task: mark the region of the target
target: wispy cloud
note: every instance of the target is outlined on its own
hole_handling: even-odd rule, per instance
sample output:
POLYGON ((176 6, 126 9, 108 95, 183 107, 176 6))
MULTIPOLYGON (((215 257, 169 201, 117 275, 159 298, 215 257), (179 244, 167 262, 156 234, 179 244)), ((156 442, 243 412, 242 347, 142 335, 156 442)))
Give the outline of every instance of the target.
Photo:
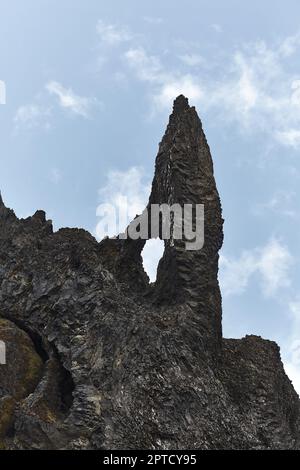
MULTIPOLYGON (((294 54, 300 49, 300 32, 277 43, 269 44, 263 41, 242 45, 231 54, 218 55, 213 58, 214 74, 203 73, 201 65, 205 65, 197 50, 190 49, 187 54, 179 55, 174 51, 174 57, 180 60, 181 66, 167 65, 160 55, 150 53, 144 48, 140 47, 130 48, 125 54, 127 65, 136 73, 136 78, 148 84, 148 89, 157 110, 165 110, 178 93, 186 94, 195 104, 200 106, 203 111, 215 113, 225 126, 234 124, 240 130, 247 133, 260 132, 270 137, 273 143, 277 143, 295 149, 300 148, 300 68, 295 67, 294 54)), ((168 51, 171 56, 173 51, 168 51)))
POLYGON ((132 35, 127 27, 119 25, 107 23, 100 19, 97 24, 97 32, 102 42, 103 42, 111 46, 114 46, 128 41, 132 39, 132 35))
POLYGON ((300 32, 297 32, 296 34, 286 37, 281 43, 279 47, 279 52, 282 56, 286 57, 290 57, 291 56, 296 52, 300 45, 300 32))
POLYGON ((130 67, 134 70, 138 78, 143 81, 148 82, 154 87, 152 97, 155 108, 160 109, 164 109, 169 108, 171 103, 176 96, 182 93, 189 97, 192 100, 200 100, 203 95, 203 91, 195 79, 191 74, 186 74, 182 75, 172 74, 165 70, 159 58, 152 55, 148 55, 144 48, 137 48, 128 50, 125 54, 125 59, 130 67))
POLYGON ((72 113, 86 118, 90 117, 91 107, 95 105, 98 101, 94 98, 90 98, 82 96, 76 95, 71 88, 66 88, 58 82, 54 81, 51 81, 46 84, 46 89, 51 95, 55 95, 58 99, 59 105, 63 108, 70 111, 72 113))
POLYGON ((291 147, 295 149, 299 148, 300 144, 300 130, 296 129, 290 129, 283 131, 279 131, 276 133, 276 137, 279 142, 288 147, 291 147))
POLYGON ((165 80, 166 74, 159 58, 153 55, 149 55, 142 46, 137 48, 132 48, 127 51, 124 56, 128 64, 136 73, 138 78, 143 81, 156 83, 158 82, 162 82, 165 80))
MULTIPOLYGON (((95 234, 99 240, 103 239, 107 235, 112 237, 124 231, 130 222, 145 209, 148 201, 151 188, 151 184, 145 174, 143 168, 137 167, 132 167, 125 171, 115 170, 109 171, 104 184, 99 190, 99 197, 100 203, 97 208, 96 215, 100 219, 95 230, 95 234), (126 213, 127 217, 122 220, 118 219, 120 213, 126 213), (115 208, 115 212, 111 212, 111 206, 115 208), (112 231, 107 231, 108 226, 112 231), (117 214, 117 221, 114 219, 117 214), (102 223, 105 219, 105 225, 102 223)), ((151 282, 155 282, 158 262, 162 256, 164 249, 164 241, 158 240, 148 240, 142 253, 144 267, 149 277, 151 282)))
MULTIPOLYGON (((27 130, 39 129, 39 128, 47 130, 52 128, 55 106, 50 103, 49 96, 44 93, 39 93, 33 100, 33 102, 28 104, 19 106, 14 117, 14 133, 22 129, 27 130)), ((72 114, 87 118, 91 117, 91 112, 94 107, 100 105, 100 102, 95 98, 84 97, 75 94, 71 88, 66 88, 56 81, 51 81, 45 84, 45 89, 50 95, 54 95, 57 99, 58 105, 62 108, 67 110, 72 114)))
POLYGON ((184 54, 179 56, 180 60, 185 64, 191 67, 201 66, 205 65, 206 67, 206 59, 205 59, 200 55, 195 53, 191 53, 189 54, 184 54))
POLYGON ((258 273, 261 290, 266 297, 274 296, 278 290, 290 286, 290 281, 289 270, 292 263, 292 258, 288 248, 275 238, 272 238, 264 247, 244 251, 239 258, 233 258, 221 255, 220 260, 220 281, 223 294, 226 296, 241 294, 245 291, 251 278, 258 273))
POLYGON ((100 220, 96 228, 96 235, 99 240, 107 235, 111 236, 115 236, 126 229, 127 225, 138 215, 143 211, 146 206, 150 192, 150 183, 144 173, 144 169, 137 167, 132 167, 125 171, 112 170, 108 172, 104 185, 98 190, 100 203, 96 213, 100 220), (127 216, 124 221, 118 220, 119 226, 118 228, 115 223, 115 214, 111 214, 111 220, 107 220, 107 205, 114 207, 117 215, 125 212, 127 216), (112 230, 107 233, 106 230, 108 228, 103 226, 103 220, 104 216, 112 230))
POLYGON ((204 92, 192 75, 188 74, 177 78, 171 78, 163 84, 159 92, 153 96, 153 100, 155 105, 157 109, 165 108, 165 109, 169 108, 171 103, 177 95, 183 94, 190 98, 191 102, 200 101, 203 96, 204 92))
POLYGON ((289 190, 277 190, 268 201, 261 203, 256 204, 252 209, 253 213, 258 216, 262 216, 269 212, 270 212, 277 216, 282 216, 290 218, 295 219, 299 218, 299 212, 297 207, 296 196, 296 192, 289 190))
POLYGON ((33 129, 39 127, 41 127, 47 130, 51 127, 49 118, 50 119, 52 111, 51 107, 46 107, 41 105, 33 104, 27 104, 19 107, 16 112, 14 117, 15 129, 16 131, 22 128, 27 129, 33 129))

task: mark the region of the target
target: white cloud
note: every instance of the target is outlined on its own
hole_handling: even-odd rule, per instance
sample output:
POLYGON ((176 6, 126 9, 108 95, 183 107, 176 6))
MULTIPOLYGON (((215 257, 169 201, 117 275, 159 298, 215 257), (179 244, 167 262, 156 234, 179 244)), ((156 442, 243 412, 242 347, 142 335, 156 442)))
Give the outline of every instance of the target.
MULTIPOLYGON (((130 222, 145 209, 148 202, 151 189, 151 185, 147 178, 143 169, 138 167, 132 167, 125 171, 113 170, 108 173, 104 186, 99 189, 99 196, 101 203, 98 207, 96 214, 100 218, 95 231, 96 236, 100 240, 107 236, 113 237, 124 231, 130 222), (116 211, 111 211, 112 206, 116 211), (127 216, 120 215, 122 213, 127 216)), ((164 241, 156 239, 151 239, 147 241, 142 253, 144 267, 149 277, 151 282, 155 282, 158 263, 163 254, 164 248, 164 241)))
MULTIPOLYGON (((14 117, 14 133, 21 129, 31 130, 35 128, 43 128, 48 131, 51 128, 53 116, 53 106, 41 104, 41 95, 38 95, 33 103, 20 106, 17 110, 14 117)), ((91 108, 100 103, 94 98, 88 98, 76 95, 71 89, 66 89, 59 83, 55 81, 50 81, 45 86, 46 90, 52 95, 54 95, 58 98, 58 102, 61 107, 68 110, 72 113, 87 118, 90 116, 91 108)))
POLYGON ((198 54, 192 53, 188 54, 184 54, 179 56, 182 62, 191 67, 193 67, 201 65, 206 65, 206 61, 203 57, 198 54))
POLYGON ((239 259, 234 259, 221 255, 220 260, 220 280, 222 292, 226 296, 234 295, 243 293, 246 289, 250 281, 251 277, 255 274, 259 275, 261 290, 266 297, 274 296, 280 289, 290 286, 289 269, 292 263, 292 258, 287 247, 280 243, 278 239, 272 238, 264 247, 246 251, 244 251, 239 259))
POLYGON ((292 263, 292 257, 287 247, 283 245, 276 239, 272 239, 260 252, 260 258, 258 262, 258 269, 262 277, 263 285, 263 292, 268 296, 274 295, 279 289, 290 286, 289 269, 292 263))
POLYGON ((107 44, 111 46, 117 45, 128 41, 132 39, 132 35, 128 29, 123 26, 106 23, 102 20, 99 20, 97 24, 97 32, 102 41, 107 44))
POLYGON ((257 104, 258 96, 259 92, 256 86, 254 76, 254 72, 249 65, 245 59, 241 54, 237 53, 235 56, 235 61, 236 65, 239 70, 240 77, 237 82, 237 91, 236 89, 238 100, 241 106, 241 111, 246 112, 253 108, 257 104))
POLYGON ((50 126, 49 119, 51 115, 51 108, 42 106, 35 104, 29 104, 27 105, 20 106, 17 110, 14 118, 15 128, 18 129, 22 128, 31 129, 38 127, 42 127, 49 130, 50 126))
POLYGON ((135 73, 138 79, 147 83, 152 100, 155 105, 156 110, 164 110, 179 93, 185 94, 205 112, 211 112, 227 126, 233 124, 243 132, 251 133, 259 132, 270 138, 275 142, 296 149, 300 148, 300 68, 297 72, 290 72, 290 65, 296 66, 292 56, 300 47, 300 32, 295 35, 284 39, 279 43, 269 45, 263 41, 243 45, 231 55, 217 55, 212 61, 213 73, 208 74, 198 70, 197 65, 205 65, 202 61, 202 57, 190 47, 188 53, 181 55, 174 51, 174 55, 180 60, 179 66, 168 66, 168 61, 155 54, 150 54, 141 47, 128 49, 125 56, 127 63, 135 73))
POLYGON ((297 50, 300 45, 300 32, 299 32, 294 35, 289 36, 283 40, 279 47, 279 53, 284 57, 289 57, 293 55, 297 50))
POLYGON ((199 85, 191 75, 186 75, 174 80, 170 79, 163 84, 159 92, 153 97, 154 103, 158 109, 164 108, 169 109, 172 102, 178 95, 182 94, 189 97, 189 99, 193 102, 200 100, 203 96, 203 91, 199 85))
POLYGON ((155 87, 152 94, 153 103, 156 109, 165 109, 169 108, 173 100, 180 94, 184 94, 192 100, 199 100, 203 95, 201 87, 197 80, 190 74, 180 75, 176 74, 172 75, 165 71, 158 57, 154 56, 149 56, 143 48, 129 49, 125 54, 125 58, 127 62, 133 69, 140 80, 151 83, 155 87))
POLYGON ((218 82, 205 86, 204 100, 203 105, 208 109, 219 109, 220 115, 225 122, 235 122, 243 131, 254 132, 259 131, 269 135, 273 139, 284 145, 296 148, 300 146, 300 92, 299 79, 289 72, 282 55, 281 48, 284 42, 278 47, 269 47, 261 41, 244 47, 233 55, 225 72, 222 79, 218 82))
POLYGON ((154 82, 162 82, 165 80, 163 68, 159 58, 155 56, 149 56, 146 52, 142 47, 129 49, 125 54, 125 58, 129 65, 133 68, 136 73, 138 78, 143 81, 154 82))
POLYGON ((150 183, 145 176, 142 168, 132 167, 125 171, 114 170, 108 173, 104 186, 99 189, 100 204, 97 209, 97 215, 100 219, 96 228, 96 235, 98 239, 102 239, 106 235, 111 236, 115 236, 124 231, 130 222, 146 208, 151 188, 150 183), (105 219, 110 228, 107 232, 107 227, 103 224, 105 219), (109 212, 111 207, 116 210, 113 212, 109 212), (121 220, 117 215, 121 214, 121 220))
POLYGON ((73 92, 71 88, 65 88, 59 83, 55 81, 51 81, 46 84, 46 88, 49 93, 56 96, 58 99, 59 104, 62 108, 66 109, 75 114, 87 118, 90 116, 90 112, 91 108, 96 102, 95 98, 89 98, 77 95, 73 92))
POLYGON ((279 131, 276 133, 276 137, 279 142, 284 145, 296 149, 300 146, 300 129, 290 129, 283 131, 279 131))
POLYGON ((247 251, 242 254, 240 258, 235 260, 227 257, 223 255, 220 255, 220 279, 221 289, 224 296, 228 296, 233 295, 240 294, 244 292, 248 285, 249 280, 252 275, 257 269, 257 261, 253 253, 247 251))

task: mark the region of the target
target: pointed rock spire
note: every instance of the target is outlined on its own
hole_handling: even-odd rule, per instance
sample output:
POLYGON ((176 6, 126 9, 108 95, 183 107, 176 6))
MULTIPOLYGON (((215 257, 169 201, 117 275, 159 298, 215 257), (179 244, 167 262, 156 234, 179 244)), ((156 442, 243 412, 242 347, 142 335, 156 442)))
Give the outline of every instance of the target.
POLYGON ((183 95, 179 95, 174 101, 173 106, 173 111, 174 113, 182 111, 190 109, 189 108, 189 103, 187 98, 183 95))
POLYGON ((166 132, 160 145, 156 161, 156 167, 149 204, 149 211, 152 204, 180 204, 183 210, 185 204, 192 204, 194 208, 198 204, 204 204, 205 239, 203 248, 195 251, 187 250, 184 240, 165 240, 165 253, 159 265, 155 289, 158 302, 167 303, 188 303, 199 315, 208 339, 208 344, 217 346, 221 340, 221 299, 217 277, 218 267, 218 252, 222 245, 223 239, 223 221, 220 201, 214 177, 212 158, 200 120, 194 107, 189 106, 188 99, 181 95, 176 98, 166 132))
MULTIPOLYGON (((151 227, 152 206, 166 204, 170 207, 177 203, 182 209, 181 227, 184 222, 184 205, 188 204, 195 209, 197 205, 204 205, 204 222, 205 230, 203 247, 194 251, 186 249, 186 239, 177 239, 173 236, 174 225, 171 224, 171 238, 165 240, 165 250, 157 271, 157 280, 148 298, 157 305, 172 310, 174 306, 182 305, 185 311, 190 311, 196 322, 201 334, 203 351, 207 352, 211 357, 215 357, 221 349, 222 330, 221 325, 221 296, 217 277, 219 253, 223 240, 223 221, 220 201, 214 177, 212 158, 200 120, 194 107, 190 107, 187 98, 181 95, 176 98, 165 134, 160 144, 155 166, 155 171, 150 198, 147 208, 151 227)), ((142 264, 141 254, 146 240, 128 238, 127 240, 113 239, 104 240, 100 246, 103 259, 112 259, 111 253, 114 252, 114 271, 118 279, 130 286, 130 291, 147 292, 148 285, 142 264)), ((109 266, 111 270, 111 260, 109 266)))

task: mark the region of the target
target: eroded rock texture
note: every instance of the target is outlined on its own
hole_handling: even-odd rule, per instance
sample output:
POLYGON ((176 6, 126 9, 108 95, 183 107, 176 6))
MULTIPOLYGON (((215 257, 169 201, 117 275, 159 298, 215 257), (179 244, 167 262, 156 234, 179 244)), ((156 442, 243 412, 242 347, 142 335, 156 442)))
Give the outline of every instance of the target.
POLYGON ((52 225, 41 211, 26 220, 20 220, 0 201, 0 339, 7 342, 7 365, 0 365, 0 444, 8 449, 231 449, 299 448, 299 399, 283 369, 277 344, 250 335, 242 340, 223 340, 221 326, 221 299, 217 277, 218 267, 218 253, 223 241, 221 206, 213 174, 213 166, 209 148, 195 109, 189 106, 187 99, 180 95, 176 100, 166 133, 160 145, 149 203, 205 203, 205 243, 202 251, 187 251, 180 240, 166 241, 164 255, 159 265, 157 282, 151 286, 142 265, 141 252, 145 242, 141 240, 104 239, 100 244, 85 230, 62 229, 53 234, 52 225))

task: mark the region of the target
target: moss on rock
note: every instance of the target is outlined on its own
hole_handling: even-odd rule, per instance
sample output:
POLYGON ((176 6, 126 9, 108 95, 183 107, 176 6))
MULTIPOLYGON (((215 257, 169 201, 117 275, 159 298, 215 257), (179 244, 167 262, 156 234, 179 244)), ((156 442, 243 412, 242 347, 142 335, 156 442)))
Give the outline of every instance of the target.
POLYGON ((43 361, 35 349, 33 342, 27 334, 13 323, 5 319, 0 319, 0 341, 4 342, 6 350, 6 364, 0 364, 0 449, 5 447, 3 440, 7 432, 12 425, 14 417, 14 411, 17 403, 33 392, 41 377, 43 368, 43 361))

